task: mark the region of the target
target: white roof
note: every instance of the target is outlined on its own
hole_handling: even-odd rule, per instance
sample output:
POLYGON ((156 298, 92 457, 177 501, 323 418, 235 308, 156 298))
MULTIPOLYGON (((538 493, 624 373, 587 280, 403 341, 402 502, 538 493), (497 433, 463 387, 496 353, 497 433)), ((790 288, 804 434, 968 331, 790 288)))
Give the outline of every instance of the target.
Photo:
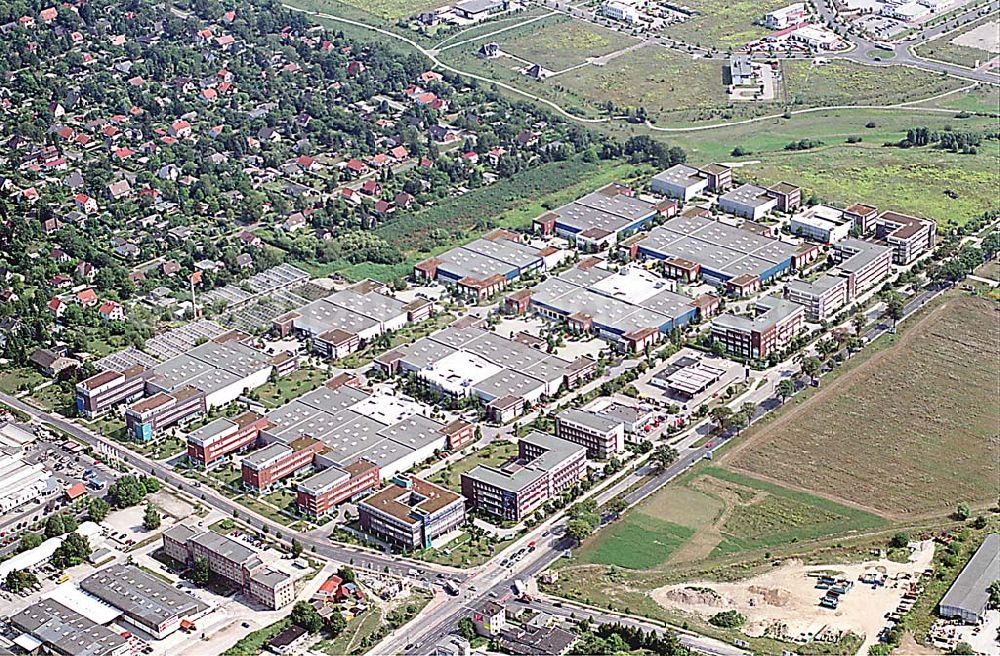
POLYGON ((52 599, 79 613, 96 624, 106 625, 122 615, 122 611, 83 591, 72 582, 66 582, 56 586, 51 592, 43 595, 43 599, 52 599))

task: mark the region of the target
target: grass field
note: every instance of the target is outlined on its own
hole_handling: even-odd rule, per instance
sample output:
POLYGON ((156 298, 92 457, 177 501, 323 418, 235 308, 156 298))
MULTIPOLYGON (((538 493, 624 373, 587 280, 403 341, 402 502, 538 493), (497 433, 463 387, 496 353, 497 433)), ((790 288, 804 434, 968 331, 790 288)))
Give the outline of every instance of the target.
POLYGON ((873 514, 847 507, 816 496, 791 490, 718 467, 702 466, 661 490, 620 520, 600 531, 577 550, 571 563, 611 565, 633 570, 662 570, 679 564, 710 560, 733 553, 881 527, 885 522, 873 514))
MULTIPOLYGON (((749 163, 735 174, 742 180, 765 182, 791 181, 805 189, 804 198, 813 195, 820 201, 844 206, 857 202, 869 203, 882 209, 890 209, 933 218, 942 226, 950 223, 959 225, 997 205, 989 190, 995 189, 1000 144, 988 140, 976 155, 962 155, 929 148, 904 149, 883 147, 881 143, 833 144, 809 151, 779 152, 763 157, 750 156, 759 163, 749 163), (945 194, 948 189, 959 196, 954 199, 945 194)), ((862 128, 857 134, 869 138, 862 128)))
POLYGON ((457 492, 461 490, 461 475, 479 465, 496 466, 502 465, 517 454, 517 445, 508 441, 501 441, 492 443, 476 452, 457 461, 432 475, 428 480, 433 483, 444 486, 457 492))
POLYGON ((969 85, 967 81, 901 66, 887 67, 876 67, 845 61, 835 61, 821 65, 814 65, 808 61, 785 61, 782 66, 788 101, 796 106, 881 105, 911 101, 929 97, 969 85))
POLYGON ((788 5, 784 0, 739 0, 732 2, 725 0, 686 0, 682 4, 698 11, 699 15, 687 21, 667 28, 665 34, 696 45, 720 48, 737 47, 767 35, 770 31, 760 26, 754 25, 753 21, 770 11, 788 5))
POLYGON ((384 19, 393 20, 414 16, 418 14, 436 9, 449 3, 442 0, 338 0, 340 2, 384 19))
POLYGON ((722 459, 729 467, 868 508, 883 515, 899 518, 952 511, 959 502, 995 502, 998 491, 998 445, 996 441, 996 364, 1000 355, 996 335, 996 304, 957 293, 950 293, 912 320, 896 344, 829 384, 823 390, 754 431, 722 459))
POLYGON ((301 367, 291 373, 274 381, 269 382, 254 391, 255 395, 261 403, 271 408, 276 408, 292 399, 318 387, 331 376, 328 371, 307 367, 301 367))
POLYGON ((995 14, 982 18, 934 40, 921 44, 915 47, 916 54, 922 57, 949 62, 971 68, 978 63, 984 63, 993 57, 989 51, 954 43, 955 39, 983 25, 992 24, 996 30, 998 16, 995 14))
POLYGON ((562 15, 558 15, 538 21, 500 35, 498 43, 503 51, 533 63, 537 63, 552 71, 559 71, 584 62, 587 58, 603 56, 637 43, 637 39, 613 30, 562 15))

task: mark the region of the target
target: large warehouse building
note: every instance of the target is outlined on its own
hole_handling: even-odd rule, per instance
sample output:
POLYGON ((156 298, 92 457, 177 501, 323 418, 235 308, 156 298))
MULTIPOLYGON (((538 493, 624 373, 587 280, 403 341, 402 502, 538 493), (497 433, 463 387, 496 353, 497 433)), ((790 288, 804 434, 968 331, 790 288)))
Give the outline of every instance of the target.
POLYGON ((578 248, 596 250, 613 244, 623 236, 640 229, 651 221, 661 216, 672 216, 678 207, 671 201, 653 203, 638 199, 630 188, 617 184, 610 184, 577 200, 534 219, 533 226, 536 231, 545 234, 555 234, 575 241, 578 248))
POLYGON ((457 247, 415 265, 413 275, 416 280, 436 281, 446 285, 454 286, 465 296, 479 300, 487 298, 500 291, 512 282, 529 273, 543 271, 546 267, 546 255, 550 253, 545 249, 540 250, 522 243, 516 234, 498 230, 462 246, 457 247))
POLYGON ((697 316, 698 308, 692 299, 671 291, 674 283, 642 269, 634 267, 624 267, 616 272, 594 266, 587 268, 573 268, 556 277, 551 277, 530 290, 530 306, 537 313, 547 318, 566 322, 574 330, 593 333, 629 351, 640 352, 647 346, 655 343, 662 335, 687 324, 697 316))
POLYGON ((662 261, 667 267, 685 271, 688 278, 699 278, 711 284, 728 286, 736 293, 757 291, 760 284, 800 266, 805 261, 814 255, 814 248, 805 248, 722 223, 695 212, 688 212, 654 229, 637 244, 637 255, 662 261))
POLYGON ((475 396, 484 403, 489 414, 498 421, 505 422, 520 414, 526 406, 534 404, 544 396, 555 396, 562 387, 571 388, 592 375, 596 367, 595 361, 585 356, 571 362, 475 326, 448 328, 379 356, 375 362, 389 373, 412 374, 432 388, 453 396, 475 396))
POLYGON ((939 604, 939 614, 946 618, 956 618, 967 624, 978 624, 983 621, 990 599, 989 588, 992 583, 1000 578, 1000 534, 989 534, 954 582, 939 604))

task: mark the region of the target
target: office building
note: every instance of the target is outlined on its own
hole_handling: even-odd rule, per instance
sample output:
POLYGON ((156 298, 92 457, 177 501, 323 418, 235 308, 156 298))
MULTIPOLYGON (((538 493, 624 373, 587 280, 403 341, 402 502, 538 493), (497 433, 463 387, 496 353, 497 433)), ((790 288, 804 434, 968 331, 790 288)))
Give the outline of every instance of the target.
POLYGON ((359 460, 342 468, 334 464, 296 484, 296 497, 298 508, 311 517, 321 517, 333 510, 341 503, 354 499, 367 492, 378 487, 380 480, 379 468, 375 464, 365 460, 359 460))
POLYGON ((119 404, 132 402, 143 397, 147 380, 153 375, 153 371, 142 365, 137 365, 121 371, 105 370, 76 384, 75 404, 80 415, 90 418, 97 417, 119 404))
POLYGON ((290 575, 267 567, 255 551, 242 543, 223 535, 210 531, 196 531, 184 525, 177 525, 162 533, 164 554, 190 567, 200 558, 206 559, 212 574, 235 586, 254 600, 275 611, 294 601, 294 580, 290 575))
POLYGON ((568 408, 558 413, 555 418, 555 429, 557 437, 585 447, 588 457, 604 459, 625 449, 625 426, 624 422, 605 415, 575 408, 568 408))
POLYGON ((805 308, 797 303, 768 296, 757 301, 755 317, 751 318, 726 314, 720 316, 712 321, 711 330, 713 339, 721 343, 728 354, 741 359, 762 359, 786 347, 792 338, 802 330, 805 316, 805 308))
POLYGON ((805 316, 808 321, 819 322, 830 319, 841 309, 851 301, 849 279, 843 276, 829 275, 823 275, 811 282, 799 281, 790 281, 785 288, 785 296, 787 300, 802 305, 805 309, 805 316))
POLYGON ((247 449, 255 444, 261 431, 271 426, 267 418, 251 410, 231 418, 219 418, 192 432, 187 435, 187 452, 189 459, 202 465, 208 466, 214 464, 220 459, 231 453, 247 449))
POLYGON ((854 221, 841 210, 825 205, 814 205, 791 219, 789 227, 792 233, 805 238, 825 244, 832 244, 849 237, 854 221))
POLYGON ((863 294, 876 286, 890 274, 893 255, 892 247, 852 238, 835 243, 831 258, 836 265, 836 273, 848 278, 848 298, 852 299, 863 294))
POLYGON ((932 220, 922 219, 889 211, 885 211, 875 219, 875 235, 876 239, 885 241, 893 250, 893 263, 901 266, 910 264, 920 255, 934 247, 936 236, 936 223, 932 220))
POLYGON ((583 479, 586 473, 586 448, 555 436, 534 431, 518 441, 518 457, 500 466, 480 465, 461 475, 462 493, 472 508, 506 520, 518 522, 532 513, 547 501, 583 479))
POLYGON ((465 522, 465 504, 462 496, 418 478, 411 477, 402 484, 393 483, 358 503, 359 522, 363 531, 384 542, 409 550, 431 548, 435 540, 456 530, 465 522))

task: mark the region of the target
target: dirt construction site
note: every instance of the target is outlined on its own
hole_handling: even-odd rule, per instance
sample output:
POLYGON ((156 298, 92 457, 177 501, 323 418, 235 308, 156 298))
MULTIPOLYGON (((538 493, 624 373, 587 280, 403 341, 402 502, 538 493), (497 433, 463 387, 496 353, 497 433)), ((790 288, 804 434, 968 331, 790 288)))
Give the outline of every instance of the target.
POLYGON ((803 643, 815 640, 835 640, 846 632, 865 637, 865 646, 858 653, 867 653, 867 646, 875 643, 879 632, 885 624, 885 615, 897 608, 908 585, 930 566, 934 551, 933 542, 920 543, 906 564, 885 559, 855 564, 819 565, 805 566, 799 561, 789 561, 762 575, 734 583, 703 581, 668 586, 651 591, 652 599, 668 610, 695 615, 707 620, 717 613, 734 609, 747 619, 742 629, 749 637, 768 636, 803 643), (825 608, 818 603, 825 593, 816 586, 824 575, 853 582, 835 609, 825 608), (863 578, 885 579, 883 585, 861 584, 863 578))

